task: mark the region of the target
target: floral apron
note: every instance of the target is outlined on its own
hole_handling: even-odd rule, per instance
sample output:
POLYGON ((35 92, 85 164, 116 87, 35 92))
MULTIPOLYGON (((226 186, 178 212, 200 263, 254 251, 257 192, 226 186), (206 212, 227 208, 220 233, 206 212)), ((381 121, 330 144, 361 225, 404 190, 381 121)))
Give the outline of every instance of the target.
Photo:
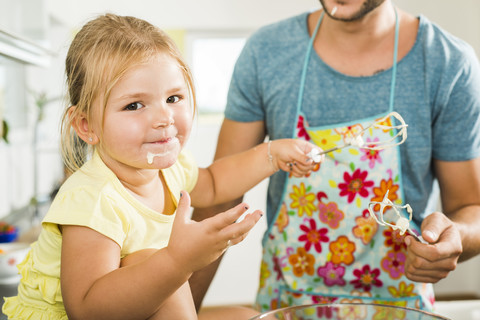
MULTIPOLYGON (((263 311, 294 305, 352 302, 377 303, 432 310, 434 298, 431 284, 414 283, 404 276, 404 263, 406 256, 405 236, 387 227, 379 226, 369 214, 368 205, 370 201, 382 201, 385 194, 389 189, 389 199, 396 204, 404 204, 399 146, 377 151, 351 147, 328 153, 321 170, 303 178, 287 177, 280 207, 263 240, 263 249, 257 305, 263 311)), ((398 32, 398 21, 396 22, 394 58, 390 98, 390 111, 373 117, 326 127, 309 127, 301 110, 303 91, 310 55, 322 16, 311 38, 303 70, 297 107, 297 125, 293 134, 295 138, 309 140, 325 150, 343 144, 343 140, 393 111, 396 71, 398 32)), ((362 136, 365 143, 389 140, 395 132, 369 128, 362 136)), ((373 319, 403 319, 397 315, 393 317, 383 314, 369 315, 373 319)), ((411 228, 418 232, 419 228, 411 221, 411 228)), ((367 318, 367 315, 355 315, 355 318, 367 318)), ((387 117, 386 122, 396 121, 387 117)))

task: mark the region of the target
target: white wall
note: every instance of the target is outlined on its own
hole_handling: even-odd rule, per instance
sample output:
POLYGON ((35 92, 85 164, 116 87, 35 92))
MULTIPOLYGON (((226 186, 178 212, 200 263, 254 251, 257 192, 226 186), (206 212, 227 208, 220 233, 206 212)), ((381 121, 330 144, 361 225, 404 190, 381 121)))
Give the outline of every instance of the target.
POLYGON ((142 0, 136 1, 114 0, 48 0, 50 4, 50 11, 66 24, 77 25, 97 14, 107 11, 119 14, 132 15, 145 19, 161 28, 202 29, 254 29, 266 23, 272 22, 292 14, 319 7, 318 0, 195 0, 142 0))
MULTIPOLYGON (((48 5, 48 9, 56 18, 67 26, 78 27, 89 19, 96 15, 107 11, 116 13, 141 17, 163 28, 196 30, 201 29, 228 29, 253 30, 262 25, 305 11, 320 7, 318 0, 141 0, 137 1, 115 0, 45 0, 48 5)), ((394 2, 398 7, 414 14, 424 14, 447 30, 472 44, 478 53, 480 53, 480 39, 479 35, 480 25, 480 0, 398 0, 394 2)))
MULTIPOLYGON (((266 229, 266 216, 263 216, 244 241, 237 245, 229 248, 224 257, 204 301, 204 306, 215 305, 238 304, 250 304, 254 301, 258 283, 261 255, 262 250, 261 245, 262 236, 266 229)), ((201 116, 193 130, 187 148, 192 151, 200 167, 208 166, 212 162, 220 126, 221 116, 201 116)), ((268 180, 264 180, 245 195, 244 200, 251 208, 249 212, 259 209, 266 213, 266 192, 268 180)))
POLYGON ((423 14, 446 30, 470 43, 475 49, 479 57, 480 55, 480 1, 476 0, 457 0, 453 1, 443 0, 398 0, 394 1, 397 6, 409 12, 416 14, 423 14))

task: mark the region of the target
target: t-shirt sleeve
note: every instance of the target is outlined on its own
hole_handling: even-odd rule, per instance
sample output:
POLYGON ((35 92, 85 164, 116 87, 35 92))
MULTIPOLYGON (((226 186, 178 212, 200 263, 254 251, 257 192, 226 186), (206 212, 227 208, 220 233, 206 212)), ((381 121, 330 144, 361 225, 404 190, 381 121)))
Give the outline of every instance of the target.
POLYGON ((71 189, 65 192, 58 194, 52 204, 43 222, 44 223, 51 223, 59 225, 76 225, 90 228, 100 233, 116 242, 122 247, 129 224, 126 217, 122 214, 123 210, 119 207, 118 203, 109 197, 108 192, 92 192, 91 188, 80 187, 75 189, 71 189))
POLYGON ((445 161, 466 161, 480 156, 480 69, 478 60, 471 48, 468 46, 458 64, 451 63, 458 66, 455 75, 443 83, 437 98, 439 102, 437 106, 440 111, 434 113, 433 124, 433 158, 445 161))
POLYGON ((225 111, 225 117, 231 120, 242 122, 248 122, 265 120, 265 113, 262 104, 262 97, 260 91, 261 89, 258 84, 258 68, 255 56, 255 36, 248 40, 237 61, 233 72, 227 98, 227 103, 225 111))

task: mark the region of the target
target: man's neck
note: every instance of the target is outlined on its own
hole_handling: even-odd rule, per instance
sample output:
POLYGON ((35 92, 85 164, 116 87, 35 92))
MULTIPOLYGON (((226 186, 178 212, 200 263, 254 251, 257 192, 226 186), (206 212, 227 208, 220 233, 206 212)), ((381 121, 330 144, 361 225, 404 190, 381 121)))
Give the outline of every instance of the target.
MULTIPOLYGON (((393 59, 395 32, 395 10, 391 2, 387 1, 357 21, 347 21, 336 20, 325 14, 316 38, 314 42, 314 49, 323 61, 334 69, 344 74, 354 76, 368 76, 391 67, 393 63, 393 59)), ((398 59, 403 58, 414 44, 418 25, 414 22, 414 18, 398 10, 398 16, 400 27, 398 59)), ((312 35, 322 11, 317 11, 309 16, 308 24, 310 33, 312 35)))
POLYGON ((319 36, 330 45, 340 48, 345 48, 349 50, 360 51, 367 50, 378 43, 384 42, 386 38, 394 36, 395 18, 395 10, 391 2, 387 1, 358 20, 348 21, 336 20, 327 15, 324 15, 319 36))

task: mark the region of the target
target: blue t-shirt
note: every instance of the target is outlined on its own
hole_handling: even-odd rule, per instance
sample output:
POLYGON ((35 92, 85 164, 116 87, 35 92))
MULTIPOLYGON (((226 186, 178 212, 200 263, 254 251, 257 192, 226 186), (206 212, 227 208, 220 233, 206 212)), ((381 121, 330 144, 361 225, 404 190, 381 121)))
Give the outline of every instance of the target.
MULTIPOLYGON (((478 60, 472 48, 466 43, 441 29, 421 15, 416 42, 410 51, 397 65, 394 111, 400 113, 408 125, 408 139, 401 146, 402 180, 404 184, 405 202, 412 206, 416 223, 420 223, 424 217, 435 209, 438 192, 434 191, 434 178, 432 159, 447 161, 466 161, 480 156, 480 70, 478 60)), ((296 122, 296 107, 304 59, 309 40, 307 24, 308 12, 292 18, 261 28, 247 42, 236 64, 230 87, 225 115, 229 119, 241 122, 264 121, 270 139, 291 138, 296 122)), ((309 125, 314 127, 347 122, 371 117, 389 111, 390 89, 392 69, 386 70, 371 76, 354 77, 341 74, 324 63, 313 50, 307 72, 302 110, 308 117, 309 125)), ((280 172, 271 177, 268 190, 267 215, 270 224, 281 200, 285 178, 285 172, 280 172)))

